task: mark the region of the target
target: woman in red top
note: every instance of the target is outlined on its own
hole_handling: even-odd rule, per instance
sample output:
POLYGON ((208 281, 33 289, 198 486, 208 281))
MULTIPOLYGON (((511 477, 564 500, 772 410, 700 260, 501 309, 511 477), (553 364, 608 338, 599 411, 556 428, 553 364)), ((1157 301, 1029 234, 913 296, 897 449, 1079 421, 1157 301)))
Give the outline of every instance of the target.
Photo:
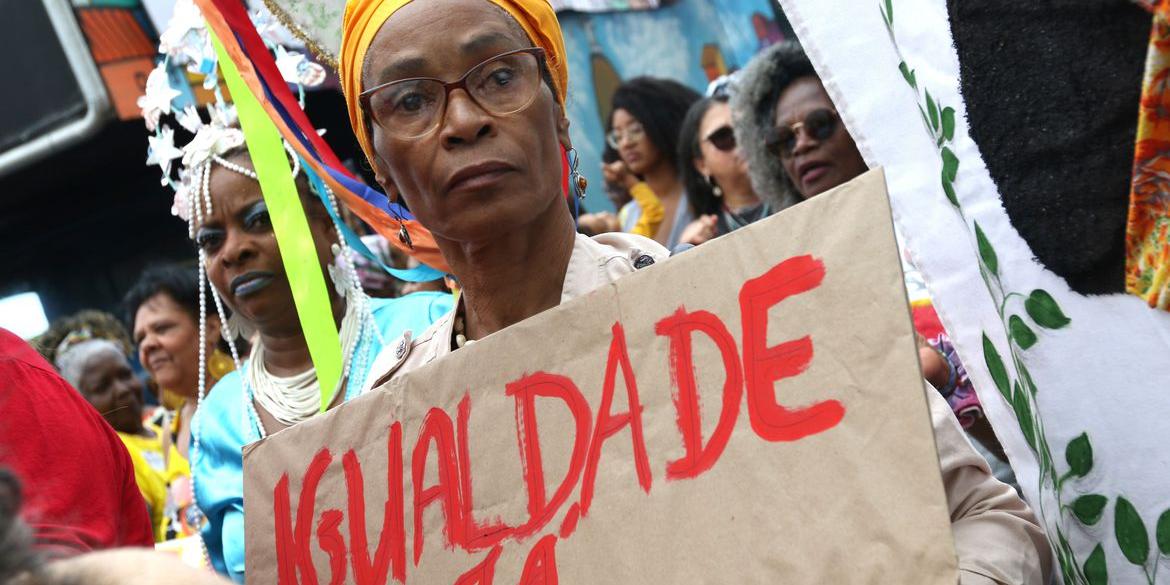
POLYGON ((0 328, 0 412, 4 412, 4 423, 0 425, 0 467, 10 469, 25 487, 22 520, 32 529, 37 548, 50 557, 65 557, 100 549, 124 546, 153 546, 153 537, 145 503, 135 482, 132 463, 122 443, 104 419, 31 347, 11 332, 0 328))

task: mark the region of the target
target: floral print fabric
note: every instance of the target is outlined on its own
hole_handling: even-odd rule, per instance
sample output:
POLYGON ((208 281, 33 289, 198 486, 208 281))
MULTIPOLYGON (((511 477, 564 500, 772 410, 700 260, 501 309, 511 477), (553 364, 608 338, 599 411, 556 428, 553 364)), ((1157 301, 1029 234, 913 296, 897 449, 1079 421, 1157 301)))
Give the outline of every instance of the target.
POLYGON ((1170 0, 1138 0, 1138 4, 1153 13, 1153 22, 1149 41, 1137 130, 1134 166, 1126 237, 1127 241, 1126 290, 1144 299, 1152 307, 1170 311, 1170 0))

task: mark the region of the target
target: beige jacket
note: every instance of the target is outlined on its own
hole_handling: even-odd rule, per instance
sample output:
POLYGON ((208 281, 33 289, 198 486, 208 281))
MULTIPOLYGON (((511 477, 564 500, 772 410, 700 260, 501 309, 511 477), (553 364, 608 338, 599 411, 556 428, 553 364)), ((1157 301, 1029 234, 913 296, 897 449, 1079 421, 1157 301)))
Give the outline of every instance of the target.
MULTIPOLYGON (((994 479, 986 461, 973 448, 944 399, 931 386, 925 385, 948 504, 962 585, 1044 585, 1050 582, 1052 557, 1045 535, 1030 510, 1012 488, 994 479)), ((651 263, 665 260, 669 254, 660 244, 640 236, 622 233, 610 233, 592 237, 577 235, 563 286, 561 302, 581 296, 651 263)), ((450 353, 455 313, 453 309, 416 338, 408 331, 399 339, 386 345, 375 361, 368 386, 381 389, 392 378, 434 361, 450 353)))
MULTIPOLYGON (((615 232, 589 237, 577 233, 567 269, 560 302, 562 303, 595 290, 639 269, 667 259, 670 251, 652 239, 628 233, 615 232)), ((375 360, 363 391, 382 386, 396 375, 407 372, 434 361, 450 353, 456 307, 438 320, 416 337, 408 330, 398 339, 385 345, 375 360)))

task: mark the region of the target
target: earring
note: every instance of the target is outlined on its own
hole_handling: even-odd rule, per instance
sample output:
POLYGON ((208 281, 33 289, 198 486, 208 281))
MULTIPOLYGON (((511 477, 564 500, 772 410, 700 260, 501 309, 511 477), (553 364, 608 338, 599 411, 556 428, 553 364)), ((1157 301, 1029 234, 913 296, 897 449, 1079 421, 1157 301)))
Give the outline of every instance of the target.
POLYGON ((238 337, 251 341, 256 331, 255 325, 241 315, 239 311, 234 311, 228 318, 222 330, 221 336, 226 340, 230 341, 238 337))
POLYGON ((570 167, 569 184, 572 191, 578 200, 583 201, 585 198, 585 193, 588 182, 586 178, 582 176, 579 170, 579 158, 575 148, 570 148, 565 155, 568 157, 570 167))
POLYGON ((400 242, 412 250, 414 249, 411 237, 405 225, 404 220, 401 214, 398 210, 395 204, 391 202, 390 210, 393 217, 397 220, 399 227, 398 237, 400 242))
POLYGON ((337 293, 348 301, 354 286, 352 279, 352 275, 347 264, 350 260, 339 244, 335 243, 331 247, 334 257, 333 262, 329 263, 326 268, 330 279, 334 285, 337 293))
POLYGON ((711 186, 713 194, 716 198, 720 198, 723 196, 723 192, 721 188, 712 179, 709 175, 705 177, 706 182, 711 186))

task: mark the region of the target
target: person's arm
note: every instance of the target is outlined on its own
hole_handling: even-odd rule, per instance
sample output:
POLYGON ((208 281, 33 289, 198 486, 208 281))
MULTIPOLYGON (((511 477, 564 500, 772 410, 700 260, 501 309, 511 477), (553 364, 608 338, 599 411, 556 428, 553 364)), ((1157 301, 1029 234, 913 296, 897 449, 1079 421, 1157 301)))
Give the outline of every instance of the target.
POLYGON ((927 386, 926 390, 952 526, 961 585, 1003 584, 1008 585, 1046 585, 1050 580, 1052 568, 1052 554, 1045 533, 1028 506, 1011 487, 994 478, 986 461, 972 447, 946 402, 934 388, 927 386))

